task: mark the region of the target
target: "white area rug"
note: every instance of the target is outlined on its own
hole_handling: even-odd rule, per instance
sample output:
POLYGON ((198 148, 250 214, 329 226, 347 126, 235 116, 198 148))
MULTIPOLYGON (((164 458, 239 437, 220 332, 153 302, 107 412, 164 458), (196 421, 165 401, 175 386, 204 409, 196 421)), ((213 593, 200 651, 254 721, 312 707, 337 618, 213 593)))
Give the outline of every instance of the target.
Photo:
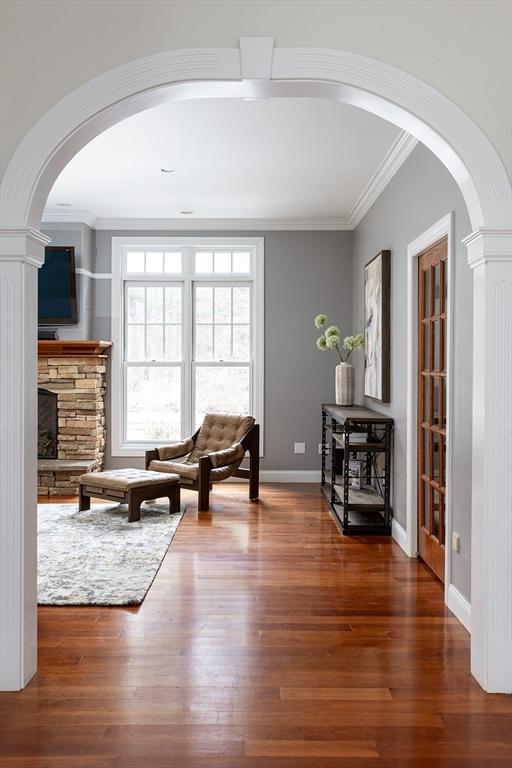
POLYGON ((107 504, 91 504, 91 510, 79 512, 77 504, 38 504, 38 603, 44 605, 131 605, 141 603, 154 579, 185 510, 183 503, 179 513, 169 514, 168 500, 164 499, 151 503, 142 503, 140 522, 127 523, 127 505, 107 504))

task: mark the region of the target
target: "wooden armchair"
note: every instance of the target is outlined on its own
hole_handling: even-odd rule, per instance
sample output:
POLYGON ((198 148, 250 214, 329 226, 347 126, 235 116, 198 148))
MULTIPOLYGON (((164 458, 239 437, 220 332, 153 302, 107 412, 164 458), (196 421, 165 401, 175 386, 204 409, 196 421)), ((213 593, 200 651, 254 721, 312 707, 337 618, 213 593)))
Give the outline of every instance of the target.
POLYGON ((198 491, 198 511, 205 511, 209 510, 209 492, 214 482, 219 482, 233 476, 249 479, 249 498, 253 500, 259 497, 259 426, 252 417, 229 414, 206 414, 202 426, 191 437, 170 446, 159 447, 145 452, 145 468, 154 471, 179 474, 181 486, 198 491), (250 465, 248 470, 240 467, 247 451, 249 454, 250 465))

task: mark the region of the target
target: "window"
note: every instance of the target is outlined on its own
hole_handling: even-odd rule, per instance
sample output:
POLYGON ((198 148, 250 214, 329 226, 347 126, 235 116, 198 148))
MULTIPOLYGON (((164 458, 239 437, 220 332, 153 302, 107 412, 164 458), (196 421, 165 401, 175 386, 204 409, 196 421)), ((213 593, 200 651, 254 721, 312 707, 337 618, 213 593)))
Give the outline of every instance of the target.
POLYGON ((207 282, 194 285, 194 343, 193 368, 195 399, 194 429, 200 425, 205 412, 214 411, 251 412, 251 318, 252 292, 250 283, 207 282))
POLYGON ((126 281, 124 287, 124 321, 125 419, 125 442, 152 442, 179 440, 182 434, 182 327, 182 284, 134 282, 126 281))
POLYGON ((205 411, 250 412, 263 424, 263 240, 251 238, 230 239, 113 238, 112 259, 112 455, 142 455, 147 447, 176 441, 192 433, 201 424, 205 411))

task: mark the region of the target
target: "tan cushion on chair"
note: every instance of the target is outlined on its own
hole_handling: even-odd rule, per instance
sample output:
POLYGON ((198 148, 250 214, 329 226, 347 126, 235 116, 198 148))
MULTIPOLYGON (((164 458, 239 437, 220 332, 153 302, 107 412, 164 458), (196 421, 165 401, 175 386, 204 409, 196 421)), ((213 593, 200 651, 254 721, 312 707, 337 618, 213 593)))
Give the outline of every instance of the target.
POLYGON ((157 448, 159 458, 161 461, 165 461, 176 458, 182 457, 190 453, 194 447, 194 443, 191 437, 169 446, 157 448))
POLYGON ((195 446, 187 460, 188 463, 196 463, 200 457, 211 453, 229 448, 235 443, 239 443, 243 437, 255 423, 255 419, 250 416, 244 416, 225 413, 221 414, 210 413, 205 415, 199 434, 195 442, 195 446))
POLYGON ((227 448, 214 453, 210 454, 210 459, 213 467, 218 468, 226 467, 235 463, 240 463, 243 459, 245 455, 245 451, 240 443, 236 443, 228 448, 227 448))
MULTIPOLYGON (((192 484, 198 479, 199 473, 199 463, 191 464, 187 462, 165 461, 152 460, 148 469, 158 472, 176 473, 179 477, 181 483, 192 484)), ((227 478, 237 469, 241 462, 241 460, 232 465, 224 466, 220 468, 215 468, 210 471, 210 478, 211 482, 218 482, 227 478)))
POLYGON ((197 479, 199 469, 198 464, 189 464, 184 461, 168 461, 152 460, 149 465, 150 470, 158 472, 175 473, 179 475, 180 480, 188 479, 192 483, 197 479))

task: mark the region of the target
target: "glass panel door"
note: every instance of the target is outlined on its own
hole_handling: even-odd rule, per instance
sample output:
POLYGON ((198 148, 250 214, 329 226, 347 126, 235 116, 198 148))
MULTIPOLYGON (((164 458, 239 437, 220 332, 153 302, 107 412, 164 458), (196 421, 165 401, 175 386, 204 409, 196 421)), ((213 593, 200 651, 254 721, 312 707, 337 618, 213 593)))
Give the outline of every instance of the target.
POLYGON ((447 241, 446 237, 419 256, 418 273, 418 425, 418 543, 420 556, 439 578, 444 581, 445 537, 445 493, 446 415, 446 319, 447 241))

